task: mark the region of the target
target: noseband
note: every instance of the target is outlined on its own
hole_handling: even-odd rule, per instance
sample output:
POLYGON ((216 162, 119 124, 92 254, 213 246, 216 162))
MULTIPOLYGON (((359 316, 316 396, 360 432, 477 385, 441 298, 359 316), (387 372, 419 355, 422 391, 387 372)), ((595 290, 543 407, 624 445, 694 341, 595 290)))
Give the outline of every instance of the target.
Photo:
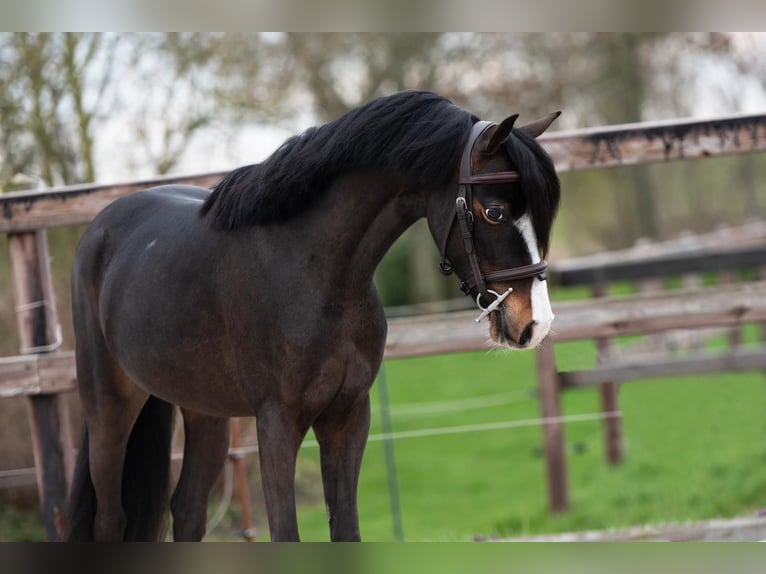
POLYGON ((447 245, 452 229, 457 221, 471 269, 472 275, 460 283, 462 293, 468 294, 475 289, 478 293, 476 302, 482 313, 476 320, 477 322, 494 311, 511 292, 511 288, 501 294, 487 288, 487 283, 536 277, 540 282, 546 279, 547 262, 543 261, 523 266, 485 273, 481 270, 476 252, 472 233, 474 221, 474 215, 472 211, 472 184, 498 184, 519 181, 520 177, 518 171, 507 171, 473 175, 472 153, 476 142, 484 132, 495 124, 491 122, 479 121, 474 124, 462 154, 459 177, 459 186, 455 209, 442 237, 440 270, 445 275, 452 274, 453 268, 446 256, 447 245), (490 300, 492 294, 496 299, 486 307, 482 307, 480 300, 484 295, 485 300, 490 300))

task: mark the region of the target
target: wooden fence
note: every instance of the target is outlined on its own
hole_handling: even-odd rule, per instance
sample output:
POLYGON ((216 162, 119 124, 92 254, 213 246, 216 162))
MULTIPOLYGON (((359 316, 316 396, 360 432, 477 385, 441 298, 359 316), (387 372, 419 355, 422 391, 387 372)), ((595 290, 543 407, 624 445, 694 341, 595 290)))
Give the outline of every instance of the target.
MULTIPOLYGON (((551 341, 595 339, 598 351, 597 364, 588 370, 558 372, 552 343, 541 347, 538 353, 540 389, 549 389, 541 408, 550 417, 560 416, 559 392, 565 389, 599 386, 603 412, 613 414, 604 420, 607 460, 613 465, 623 460, 623 433, 618 392, 621 383, 659 377, 690 375, 714 372, 763 370, 766 366, 766 346, 740 348, 742 325, 749 323, 762 323, 764 308, 762 298, 766 293, 766 283, 760 280, 766 264, 766 222, 755 222, 735 230, 724 229, 714 233, 651 245, 643 244, 631 249, 559 262, 552 276, 559 285, 588 285, 592 292, 591 308, 584 313, 570 312, 565 320, 574 322, 574 330, 556 331, 551 341), (726 352, 716 353, 703 350, 711 329, 728 328, 731 345, 726 352), (639 288, 635 296, 606 298, 609 283, 630 281, 639 288), (602 328, 589 328, 612 314, 614 305, 634 305, 633 316, 612 317, 602 328), (616 345, 612 338, 625 335, 650 335, 639 344, 616 345), (667 291, 664 284, 672 278, 682 287, 667 291), (748 282, 737 283, 742 272, 748 273, 748 282), (702 286, 714 279, 718 282, 712 288, 702 286)), ((546 445, 549 480, 550 507, 555 511, 567 510, 569 503, 562 426, 546 445)))
MULTIPOLYGON (((154 185, 182 183, 211 187, 226 174, 220 172, 181 177, 169 177, 112 185, 79 185, 0 195, 0 232, 9 233, 21 355, 0 359, 0 396, 28 396, 37 478, 47 537, 56 540, 61 528, 61 515, 72 470, 72 441, 68 431, 68 414, 59 393, 75 388, 73 353, 57 350, 61 339, 48 262, 47 228, 88 223, 98 212, 115 199, 154 185)), ((706 120, 678 121, 621 125, 557 133, 539 138, 560 172, 766 151, 766 115, 739 115, 706 120)), ((583 322, 582 317, 594 316, 592 302, 555 307, 557 339, 611 336, 622 333, 710 325, 727 325, 766 320, 763 285, 728 289, 720 295, 721 307, 714 307, 708 298, 694 306, 688 297, 663 300, 662 307, 669 313, 648 318, 644 312, 659 305, 658 299, 645 307, 640 300, 599 302, 598 309, 610 309, 594 321, 583 322)), ((385 356, 397 357, 485 348, 487 327, 474 325, 471 314, 454 313, 448 316, 392 321, 385 356), (419 339, 414 333, 426 334, 419 339)), ((551 370, 552 347, 548 343, 539 350, 543 416, 560 411, 558 399, 559 384, 554 362, 551 370)), ((547 456, 553 509, 567 508, 564 456, 547 456)), ((563 424, 554 422, 543 425, 547 453, 563 452, 563 424)), ((751 359, 741 358, 730 365, 741 365, 751 359)))

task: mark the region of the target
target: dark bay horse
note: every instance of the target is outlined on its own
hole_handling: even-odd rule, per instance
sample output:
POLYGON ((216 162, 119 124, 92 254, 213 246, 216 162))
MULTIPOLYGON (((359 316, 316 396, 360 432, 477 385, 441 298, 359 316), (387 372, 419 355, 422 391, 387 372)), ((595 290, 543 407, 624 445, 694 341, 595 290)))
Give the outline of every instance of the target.
POLYGON ((208 494, 227 456, 229 416, 255 416, 263 487, 272 540, 298 540, 294 487, 295 460, 304 435, 313 427, 321 452, 321 469, 332 540, 358 540, 357 482, 370 422, 369 391, 382 360, 387 322, 372 279, 376 266, 397 237, 418 219, 425 216, 442 254, 442 270, 456 273, 489 320, 491 340, 508 348, 531 348, 544 338, 552 320, 544 273, 551 227, 559 202, 559 183, 551 160, 534 139, 557 117, 556 113, 518 129, 513 115, 498 125, 481 121, 444 98, 428 92, 407 92, 374 100, 332 122, 289 139, 265 162, 234 170, 213 191, 176 184, 148 190, 117 200, 96 217, 78 246, 72 278, 77 370, 85 427, 68 517, 68 540, 155 540, 160 536, 169 490, 169 456, 174 404, 181 408, 185 432, 184 459, 180 478, 170 500, 175 540, 200 540, 204 534, 208 494))

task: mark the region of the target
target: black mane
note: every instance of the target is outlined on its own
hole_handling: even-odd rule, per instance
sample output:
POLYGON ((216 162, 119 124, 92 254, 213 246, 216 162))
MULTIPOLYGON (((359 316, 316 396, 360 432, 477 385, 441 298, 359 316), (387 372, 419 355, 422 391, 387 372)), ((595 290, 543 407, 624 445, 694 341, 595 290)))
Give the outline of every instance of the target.
POLYGON ((534 228, 539 249, 543 258, 548 255, 551 230, 560 202, 560 183, 552 160, 536 140, 520 129, 513 129, 511 135, 506 142, 506 149, 512 161, 519 173, 528 211, 534 228))
POLYGON ((454 174, 466 135, 476 118, 443 97, 430 92, 410 91, 376 99, 323 126, 310 128, 301 134, 290 138, 262 163, 238 168, 225 177, 215 188, 201 209, 201 215, 209 214, 213 227, 220 229, 233 229, 250 225, 284 221, 309 207, 323 193, 334 178, 347 171, 365 169, 389 170, 406 177, 418 186, 438 187, 446 185, 454 174))

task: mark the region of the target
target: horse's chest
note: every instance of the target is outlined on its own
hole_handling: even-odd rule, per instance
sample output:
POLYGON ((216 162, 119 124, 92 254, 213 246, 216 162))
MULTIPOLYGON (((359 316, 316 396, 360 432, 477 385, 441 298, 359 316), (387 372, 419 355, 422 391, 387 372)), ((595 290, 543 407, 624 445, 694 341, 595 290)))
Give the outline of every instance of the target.
POLYGON ((316 414, 331 404, 348 401, 355 401, 360 395, 368 393, 380 364, 381 350, 385 342, 385 331, 373 333, 370 329, 364 336, 339 328, 327 329, 322 336, 296 345, 285 342, 284 353, 278 354, 281 358, 275 370, 280 373, 278 387, 270 390, 278 392, 284 397, 289 397, 290 402, 299 403, 310 413, 316 414))
POLYGON ((363 396, 369 393, 377 370, 377 364, 368 358, 354 353, 339 353, 324 359, 300 385, 300 395, 295 397, 297 401, 302 404, 307 414, 312 418, 324 412, 329 408, 336 409, 355 403, 363 396))

